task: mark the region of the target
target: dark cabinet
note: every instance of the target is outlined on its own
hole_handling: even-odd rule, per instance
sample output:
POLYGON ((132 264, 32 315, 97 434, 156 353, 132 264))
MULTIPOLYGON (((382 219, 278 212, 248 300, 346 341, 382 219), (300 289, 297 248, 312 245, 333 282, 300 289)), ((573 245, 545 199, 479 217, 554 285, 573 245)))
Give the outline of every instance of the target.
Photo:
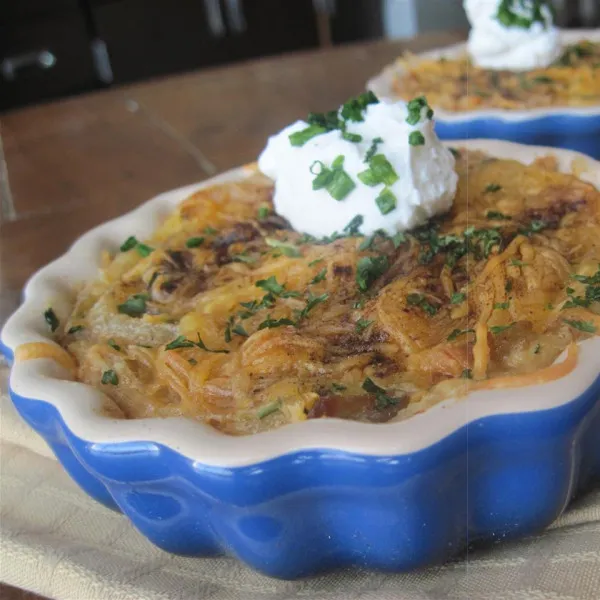
POLYGON ((330 40, 344 42, 373 36, 373 24, 379 24, 378 0, 0 0, 0 110, 95 89, 104 86, 121 84, 193 69, 272 54, 315 47, 330 40))
POLYGON ((115 82, 120 83, 252 57, 314 46, 317 42, 315 19, 311 0, 295 0, 288 2, 277 0, 252 0, 233 2, 221 2, 214 0, 123 0, 111 2, 93 2, 92 10, 99 37, 106 42, 115 82))

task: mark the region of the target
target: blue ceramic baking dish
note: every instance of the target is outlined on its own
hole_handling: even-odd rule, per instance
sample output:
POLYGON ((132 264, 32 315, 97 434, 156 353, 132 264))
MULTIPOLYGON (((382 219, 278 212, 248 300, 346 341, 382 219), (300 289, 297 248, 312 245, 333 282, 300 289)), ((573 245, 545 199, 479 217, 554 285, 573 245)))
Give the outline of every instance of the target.
MULTIPOLYGON (((436 132, 441 139, 446 140, 485 138, 505 140, 519 143, 569 149, 584 153, 596 159, 600 159, 600 102, 596 106, 581 108, 546 108, 519 111, 499 110, 481 110, 466 112, 448 112, 435 107, 436 132)), ((401 67, 393 63, 368 83, 367 87, 375 92, 382 99, 396 99, 392 84, 401 67)), ((564 44, 572 44, 582 40, 600 41, 600 29, 592 30, 563 30, 561 36, 564 44)), ((466 44, 462 43, 445 48, 438 49, 419 55, 426 59, 451 58, 466 54, 466 44)))
MULTIPOLYGON (((460 400, 449 400, 399 422, 378 425, 330 419, 308 421, 252 436, 230 437, 195 421, 181 418, 126 420, 112 418, 103 408, 107 399, 100 391, 73 380, 69 372, 52 359, 14 360, 10 380, 11 398, 22 417, 49 443, 60 462, 85 492, 106 506, 123 512, 139 531, 158 546, 170 552, 194 556, 229 554, 270 576, 293 579, 348 565, 392 571, 408 570, 451 558, 472 543, 524 536, 546 527, 561 514, 573 496, 600 481, 600 337, 581 343, 576 367, 566 376, 548 383, 515 389, 478 391, 460 400)), ((2 350, 11 360, 21 344, 38 341, 52 342, 41 316, 50 301, 59 317, 69 311, 73 284, 95 275, 101 248, 116 248, 126 234, 148 235, 169 209, 188 195, 197 185, 161 195, 131 213, 99 227, 79 239, 67 254, 38 272, 26 286, 23 304, 2 329, 2 350)), ((475 141, 457 144, 528 162, 553 151, 503 142, 475 141)), ((554 151, 562 169, 569 169, 574 159, 583 176, 600 188, 600 164, 568 151, 554 151)), ((248 170, 238 169, 217 178, 222 181, 243 178, 248 170)))

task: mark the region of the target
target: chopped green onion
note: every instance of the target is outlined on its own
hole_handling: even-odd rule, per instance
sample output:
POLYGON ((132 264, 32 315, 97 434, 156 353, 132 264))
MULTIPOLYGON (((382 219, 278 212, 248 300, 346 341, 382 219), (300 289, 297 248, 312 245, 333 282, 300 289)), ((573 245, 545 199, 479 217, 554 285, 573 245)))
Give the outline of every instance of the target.
POLYGON ((137 246, 138 242, 135 236, 130 236, 130 237, 126 239, 120 247, 120 252, 125 252, 130 250, 137 246))
POLYGON ((588 333, 596 333, 596 326, 591 322, 584 321, 578 320, 570 320, 564 319, 563 321, 570 326, 583 332, 588 333))
POLYGON ((185 244, 187 248, 192 248, 200 246, 204 241, 204 237, 199 236, 197 237, 192 237, 187 240, 185 244))
POLYGON ((55 332, 59 326, 60 322, 56 314, 52 308, 48 308, 43 314, 46 322, 50 326, 51 332, 55 332))
POLYGON ((375 201, 380 211, 383 215, 387 214, 395 210, 396 206, 396 197, 390 189, 385 188, 378 196, 375 201))
POLYGON ((412 146, 420 146, 425 144, 425 139, 423 135, 420 131, 414 131, 409 134, 409 144, 412 146))
POLYGON ((293 133, 289 135, 289 139, 292 146, 299 147, 303 146, 307 142, 314 137, 322 134, 327 132, 327 129, 318 125, 310 125, 310 126, 300 131, 293 133))
POLYGON ((514 322, 507 325, 492 326, 489 329, 490 332, 495 335, 503 332, 511 328, 516 324, 514 322))
POLYGON ((136 294, 131 297, 123 303, 117 306, 118 312, 133 317, 138 317, 146 312, 146 301, 148 298, 148 294, 136 294))

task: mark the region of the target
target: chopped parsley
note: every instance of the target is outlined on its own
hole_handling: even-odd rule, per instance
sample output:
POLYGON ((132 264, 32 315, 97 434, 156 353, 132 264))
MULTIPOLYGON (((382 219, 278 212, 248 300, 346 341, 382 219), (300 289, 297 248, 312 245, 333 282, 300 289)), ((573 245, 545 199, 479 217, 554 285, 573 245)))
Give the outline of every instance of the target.
POLYGON ((139 317, 146 312, 146 302, 149 298, 148 294, 135 294, 123 303, 118 305, 118 312, 133 317, 139 317))
POLYGON ((231 331, 237 335, 241 336, 242 337, 249 337, 249 335, 242 325, 238 324, 233 327, 232 327, 231 331))
POLYGON ((364 162, 368 164, 375 155, 377 151, 378 146, 383 143, 383 139, 380 137, 375 137, 372 141, 371 145, 367 151, 364 158, 364 162))
POLYGON ((490 220, 510 220, 513 218, 512 217, 496 211, 488 211, 486 214, 486 218, 490 220))
POLYGON ((197 365, 198 363, 198 361, 196 359, 192 358, 188 360, 188 363, 193 366, 197 365))
POLYGON ((199 246, 203 243, 205 238, 201 236, 196 236, 198 237, 192 237, 187 240, 185 244, 187 248, 194 248, 199 246))
POLYGON ((518 267, 528 266, 529 264, 517 259, 511 259, 510 264, 513 266, 520 266, 518 267))
POLYGON ((344 155, 339 155, 332 163, 331 168, 326 167, 321 161, 316 161, 311 165, 310 170, 315 177, 312 183, 312 190, 318 190, 325 189, 335 200, 340 201, 347 197, 356 187, 355 183, 343 168, 344 159, 344 155), (315 172, 315 165, 319 166, 319 171, 315 172))
POLYGON ((74 334, 84 329, 84 326, 80 325, 75 325, 77 326, 73 326, 66 332, 69 334, 74 334))
MULTIPOLYGON (((308 313, 317 305, 324 302, 329 298, 328 292, 318 296, 314 296, 309 293, 308 299, 306 305, 304 309, 298 313, 298 320, 301 320, 307 317, 308 313)), ((294 322, 290 324, 295 324, 294 322)))
POLYGON ((258 419, 263 419, 268 416, 280 410, 282 405, 281 400, 277 400, 266 405, 258 410, 257 415, 258 419))
POLYGON ((533 353, 537 355, 538 354, 540 353, 541 349, 541 344, 539 343, 537 343, 534 349, 533 353))
POLYGON ((348 388, 345 386, 334 382, 331 385, 332 390, 337 392, 344 391, 348 388))
POLYGON ((492 183, 488 185, 487 185, 484 191, 486 193, 494 193, 501 190, 502 186, 496 183, 492 183))
POLYGON ((564 319, 563 321, 571 327, 586 333, 596 333, 596 326, 592 322, 577 320, 570 320, 564 319))
POLYGON ((520 233, 528 237, 534 233, 537 233, 545 229, 547 225, 544 221, 540 220, 532 220, 528 226, 523 227, 519 229, 519 233, 520 233))
POLYGON ((328 269, 324 268, 310 281, 310 284, 315 284, 320 282, 326 279, 327 270, 328 269))
POLYGON ((308 266, 311 267, 316 265, 322 262, 323 262, 324 259, 322 258, 318 258, 308 263, 308 266))
POLYGON ((420 146, 425 144, 425 139, 423 135, 420 131, 414 131, 409 134, 409 144, 412 146, 420 146))
POLYGON ((554 82, 554 80, 547 76, 545 76, 541 75, 543 76, 538 76, 534 77, 531 81, 534 83, 539 84, 550 84, 554 82))
POLYGON ((505 310, 509 308, 510 304, 510 303, 508 300, 507 302, 499 303, 495 303, 493 306, 494 309, 499 310, 505 310))
POLYGON ((248 254, 246 250, 239 254, 231 256, 231 261, 247 264, 254 264, 258 261, 256 258, 248 254))
POLYGON ((263 206, 258 209, 258 211, 257 215, 259 220, 263 220, 267 218, 268 217, 270 212, 268 207, 263 206))
POLYGON ((301 257, 302 255, 300 251, 296 246, 279 240, 274 238, 265 238, 265 241, 268 246, 279 249, 284 256, 293 257, 301 257))
POLYGON ((356 322, 355 329, 357 333, 361 333, 373 323, 375 321, 361 318, 356 322))
POLYGON ((108 345, 112 348, 117 351, 121 351, 121 347, 117 344, 113 338, 110 338, 107 342, 108 345))
POLYGON ((466 293, 456 292, 454 293, 453 293, 450 299, 451 304, 459 304, 465 301, 466 297, 466 293))
POLYGON ((206 347, 198 332, 198 341, 196 342, 188 339, 183 335, 178 336, 177 338, 165 346, 165 350, 173 350, 177 349, 186 348, 197 347, 208 352, 215 353, 229 353, 229 350, 212 350, 206 347))
POLYGON ((204 233, 207 235, 214 235, 218 233, 218 230, 212 227, 208 226, 204 228, 204 233))
POLYGON ((292 291, 288 291, 285 289, 285 285, 279 284, 275 276, 271 276, 265 280, 260 280, 255 283, 256 287, 260 288, 276 296, 279 296, 283 298, 295 297, 299 297, 301 294, 298 292, 292 291))
POLYGON ((459 336, 464 335, 470 333, 474 333, 474 329, 469 328, 462 330, 458 329, 454 329, 447 338, 448 341, 452 341, 456 340, 459 336))
POLYGON ((386 272, 389 267, 389 263, 387 257, 383 255, 382 256, 372 257, 363 257, 358 261, 356 271, 356 279, 358 287, 362 292, 367 291, 374 281, 379 278, 382 274, 386 272))
POLYGON ((386 390, 375 384, 371 378, 367 377, 362 384, 362 389, 366 391, 367 393, 375 395, 376 399, 376 408, 380 410, 384 409, 390 406, 394 406, 398 404, 398 400, 387 393, 386 390))
POLYGON ((385 188, 377 197, 375 201, 382 215, 386 215, 396 209, 397 204, 397 200, 395 195, 389 188, 385 188))
POLYGON ((493 326, 489 328, 490 332, 495 335, 503 332, 511 328, 516 324, 514 322, 507 325, 503 325, 493 326))
POLYGON ((412 293, 407 296, 407 303, 410 305, 419 307, 425 312, 431 316, 435 315, 438 311, 438 307, 434 306, 427 300, 423 294, 417 293, 412 293))
POLYGON ((267 328, 274 328, 282 326, 294 326, 297 324, 293 320, 286 318, 282 318, 277 320, 273 319, 268 315, 266 319, 258 325, 258 331, 267 328))
POLYGON ((473 379, 472 370, 468 368, 463 370, 460 376, 460 378, 467 379, 473 379))
POLYGON ((59 328, 60 322, 56 314, 52 308, 48 308, 43 314, 46 323, 50 326, 51 332, 54 332, 59 328))
POLYGON ((109 384, 114 386, 118 385, 119 381, 117 373, 111 369, 103 372, 101 379, 101 383, 105 385, 109 384))
POLYGON ((552 11, 552 7, 547 0, 532 0, 529 6, 525 7, 525 3, 521 0, 517 7, 517 0, 501 0, 496 14, 496 18, 500 23, 506 27, 518 27, 524 29, 529 29, 536 21, 545 26, 545 19, 542 10, 544 6, 552 11), (524 8, 527 8, 527 12, 524 16, 524 8))
POLYGON ((513 288, 513 284, 511 280, 508 280, 505 285, 505 290, 507 293, 511 292, 513 288))
POLYGON ((357 176, 361 182, 368 186, 375 186, 382 183, 388 186, 393 184, 398 180, 398 176, 392 165, 383 154, 378 154, 369 159, 369 169, 359 172, 357 176))

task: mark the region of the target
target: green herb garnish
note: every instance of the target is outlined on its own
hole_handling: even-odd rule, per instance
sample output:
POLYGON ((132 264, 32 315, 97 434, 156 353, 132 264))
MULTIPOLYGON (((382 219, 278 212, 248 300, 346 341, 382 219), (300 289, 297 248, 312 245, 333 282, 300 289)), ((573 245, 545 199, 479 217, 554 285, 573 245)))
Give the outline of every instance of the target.
POLYGON ((384 215, 394 211, 397 205, 396 202, 397 202, 396 197, 393 193, 389 188, 385 188, 377 197, 375 201, 382 215, 384 215))
POLYGON ((507 325, 503 325, 493 326, 489 328, 490 332, 495 335, 503 332, 511 328, 516 324, 514 322, 507 325))
POLYGON ((110 369, 103 372, 101 380, 101 383, 105 385, 110 384, 115 386, 118 385, 119 380, 117 374, 114 370, 110 369))
POLYGON ((453 293, 450 300, 451 304, 459 304, 466 300, 466 294, 464 293, 456 292, 454 293, 453 293))
POLYGON ((200 236, 196 237, 192 237, 187 240, 185 244, 187 248, 194 248, 199 246, 203 243, 205 238, 200 236))
POLYGON ((258 211, 257 215, 259 220, 263 220, 267 218, 268 217, 270 212, 268 207, 263 206, 258 209, 258 211))
POLYGON ((412 293, 407 296, 407 303, 410 305, 419 307, 425 312, 431 316, 435 315, 438 311, 438 308, 430 303, 423 294, 417 293, 412 293))
POLYGON ((382 275, 389 267, 389 263, 387 257, 382 255, 383 256, 371 257, 365 257, 360 259, 357 264, 356 273, 356 279, 358 286, 361 291, 367 291, 374 281, 382 275))
POLYGON ((409 144, 412 146, 417 146, 424 145, 425 143, 425 139, 423 135, 420 131, 414 131, 409 134, 409 144))
POLYGON ((306 305, 304 309, 298 313, 298 319, 299 321, 307 317, 308 313, 317 305, 324 302, 329 298, 328 292, 318 296, 314 296, 309 293, 308 299, 306 305))
POLYGON ((336 383, 332 383, 331 386, 332 390, 337 392, 341 391, 345 391, 347 388, 346 386, 336 383))
POLYGON ((427 119, 432 120, 434 113, 424 96, 420 96, 407 103, 408 115, 405 122, 413 126, 420 122, 423 116, 423 109, 427 109, 425 115, 427 119))
POLYGON ((154 250, 155 249, 145 244, 138 242, 135 248, 140 255, 140 256, 145 257, 149 256, 154 250))
POLYGON ((578 320, 570 320, 564 319, 563 321, 570 326, 583 332, 588 333, 596 333, 596 326, 591 322, 584 321, 578 320))
POLYGON ((363 113, 369 104, 374 104, 379 103, 379 100, 373 92, 368 91, 360 95, 347 101, 341 108, 340 115, 342 119, 357 122, 361 122, 364 120, 363 113))
POLYGON ((474 329, 468 328, 470 329, 459 330, 461 329, 454 329, 447 338, 448 341, 452 341, 456 340, 459 336, 464 335, 470 333, 474 333, 474 329))
POLYGON ((197 347, 208 352, 215 353, 229 353, 229 350, 212 350, 206 347, 206 346, 202 340, 200 335, 198 332, 197 336, 199 341, 194 342, 181 335, 171 342, 165 346, 165 350, 172 350, 184 348, 197 347))
POLYGON ((303 146, 307 142, 314 137, 322 134, 327 132, 327 129, 321 126, 317 125, 309 125, 308 127, 297 132, 295 132, 289 135, 289 139, 292 146, 299 147, 303 146))
POLYGON ((375 384, 371 378, 367 377, 362 384, 362 389, 368 393, 376 396, 376 408, 380 410, 384 409, 390 406, 394 406, 398 404, 398 400, 387 393, 386 390, 375 384))
POLYGON ((69 334, 73 334, 78 332, 84 329, 84 326, 80 325, 75 325, 77 326, 73 326, 66 332, 69 334))
POLYGON ((344 158, 341 154, 332 163, 331 168, 327 168, 321 161, 315 161, 310 168, 311 173, 316 176, 312 183, 313 190, 326 189, 329 194, 336 200, 341 201, 357 186, 347 173, 343 169, 344 158), (315 172, 315 165, 319 167, 319 171, 315 172))
POLYGON ((324 268, 310 281, 310 284, 315 284, 320 282, 326 279, 327 270, 328 269, 324 268))
POLYGON ((279 249, 284 256, 293 257, 301 257, 302 255, 300 251, 296 246, 279 240, 274 238, 265 238, 265 241, 268 246, 279 249))
POLYGON ((60 322, 56 314, 52 308, 48 308, 43 314, 46 323, 50 326, 51 332, 55 332, 59 328, 60 322))
POLYGON ((534 349, 533 353, 538 355, 541 349, 541 344, 539 343, 537 343, 534 349))
POLYGON ((263 419, 268 416, 280 410, 282 405, 281 400, 277 400, 259 409, 256 416, 260 419, 263 419))
POLYGON ((371 145, 367 151, 364 158, 364 162, 368 164, 372 158, 373 158, 377 151, 378 146, 383 143, 383 139, 381 137, 377 137, 372 140, 371 145))
POLYGON ((503 310, 505 310, 509 308, 510 304, 510 302, 506 301, 508 302, 499 303, 495 303, 493 306, 494 309, 503 310))
POLYGON ((273 319, 268 315, 266 319, 258 325, 258 331, 267 328, 274 328, 282 326, 294 326, 297 324, 290 319, 286 318, 282 318, 277 320, 273 319))
POLYGON ((108 345, 112 348, 117 351, 121 351, 121 347, 117 344, 113 338, 110 338, 107 342, 108 345))
POLYGON ((486 193, 493 193, 501 190, 502 186, 496 183, 492 183, 488 185, 487 185, 484 191, 486 193))
POLYGON ((468 368, 463 370, 460 376, 460 378, 467 379, 473 379, 472 370, 468 368))
POLYGON ((120 247, 120 251, 125 252, 130 250, 134 248, 138 243, 138 242, 135 236, 130 236, 130 237, 126 239, 120 247))
POLYGON ((366 185, 373 186, 383 183, 388 186, 392 185, 398 180, 398 176, 392 165, 383 154, 377 154, 370 159, 369 163, 369 169, 358 173, 357 177, 366 185))
POLYGON ((373 323, 375 321, 361 318, 356 322, 355 329, 357 333, 361 333, 373 323))
POLYGON ((486 218, 490 220, 511 220, 512 218, 511 216, 503 215, 505 214, 495 211, 488 211, 486 214, 486 218))
POLYGON ((149 298, 148 294, 135 294, 123 303, 118 305, 118 312, 133 317, 138 317, 146 312, 146 302, 149 298))

